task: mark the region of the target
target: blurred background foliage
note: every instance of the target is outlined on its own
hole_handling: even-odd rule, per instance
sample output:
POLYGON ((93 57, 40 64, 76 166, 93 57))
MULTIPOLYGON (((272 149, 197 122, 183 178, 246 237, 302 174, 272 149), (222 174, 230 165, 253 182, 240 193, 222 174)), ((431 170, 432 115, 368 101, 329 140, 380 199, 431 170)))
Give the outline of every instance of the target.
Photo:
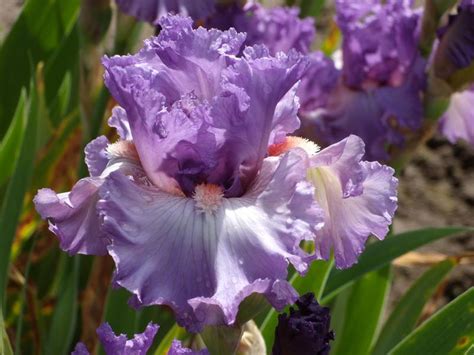
MULTIPOLYGON (((38 188, 49 186, 58 191, 68 191, 75 181, 86 173, 82 155, 84 143, 101 133, 113 138, 105 123, 114 104, 103 85, 100 58, 104 53, 117 54, 130 52, 140 44, 140 39, 153 33, 153 29, 115 11, 107 1, 83 0, 26 0, 11 30, 4 36, 0 49, 0 195, 0 354, 68 354, 80 338, 89 348, 98 347, 95 330, 102 321, 107 320, 116 331, 131 335, 142 330, 151 319, 161 327, 151 353, 161 354, 166 352, 174 337, 191 342, 196 340, 175 324, 171 313, 166 308, 151 307, 137 312, 127 306, 128 293, 124 290, 114 290, 109 286, 113 268, 112 261, 108 257, 69 256, 61 252, 56 239, 48 231, 47 223, 40 220, 33 207, 32 199, 38 188)), ((291 281, 300 293, 314 291, 321 303, 331 307, 336 338, 332 354, 385 354, 391 351, 395 354, 461 354, 469 350, 474 338, 474 290, 468 291, 444 308, 427 310, 426 306, 443 285, 447 275, 465 261, 468 256, 446 257, 428 263, 429 267, 385 315, 393 274, 391 262, 433 241, 473 231, 466 227, 426 228, 403 233, 369 245, 357 265, 347 270, 334 270, 331 262, 314 262, 306 278, 292 276, 291 281)), ((286 4, 300 6, 302 16, 317 17, 318 37, 317 46, 330 55, 340 45, 340 34, 332 18, 331 5, 323 0, 288 0, 286 4)), ((269 350, 272 345, 278 313, 264 305, 257 320, 269 350)))

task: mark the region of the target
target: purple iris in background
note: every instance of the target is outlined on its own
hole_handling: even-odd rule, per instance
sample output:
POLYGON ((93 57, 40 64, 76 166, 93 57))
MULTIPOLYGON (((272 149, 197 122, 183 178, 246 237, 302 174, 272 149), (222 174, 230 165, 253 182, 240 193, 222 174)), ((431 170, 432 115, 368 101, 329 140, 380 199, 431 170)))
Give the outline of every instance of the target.
POLYGON ((343 61, 342 68, 338 69, 332 61, 317 53, 311 55, 311 64, 298 93, 301 98, 300 114, 303 120, 300 134, 323 145, 335 143, 350 134, 355 134, 362 138, 367 145, 366 158, 372 160, 385 160, 389 158, 387 147, 391 145, 403 146, 405 131, 419 129, 422 119, 422 107, 420 94, 425 82, 425 62, 418 53, 417 48, 420 12, 411 9, 411 1, 389 0, 385 2, 374 0, 366 2, 355 2, 344 0, 336 1, 337 21, 343 35, 342 55, 343 61))
POLYGON ((384 238, 396 208, 396 181, 391 168, 361 160, 364 153, 364 145, 360 138, 352 136, 319 152, 315 144, 300 138, 286 136, 299 128, 297 85, 308 66, 308 60, 295 51, 271 56, 267 48, 261 45, 245 48, 238 57, 246 35, 232 29, 228 31, 193 29, 190 17, 170 16, 160 19, 161 33, 147 41, 139 54, 104 58, 106 85, 120 106, 114 109, 109 124, 117 129, 121 139, 111 145, 104 136, 97 138, 86 147, 86 160, 91 176, 79 181, 70 192, 58 194, 49 189, 41 189, 35 199, 35 206, 42 217, 49 220, 51 230, 59 237, 61 248, 73 254, 111 255, 117 265, 113 283, 129 290, 133 295, 130 302, 133 306, 166 305, 174 310, 178 323, 195 332, 210 324, 234 324, 240 302, 253 293, 263 294, 276 309, 296 300, 297 294, 286 280, 289 262, 302 274, 314 258, 329 258, 329 249, 334 247, 337 267, 346 267, 355 263, 370 233, 384 238), (300 246, 303 240, 314 241, 317 249, 314 255, 307 254, 300 246))
MULTIPOLYGON (((153 340, 159 329, 158 325, 151 323, 148 324, 144 332, 139 334, 136 334, 133 339, 128 340, 126 335, 122 334, 117 336, 111 327, 108 323, 103 323, 96 331, 106 354, 109 355, 146 355, 151 346, 152 346, 153 340)), ((205 350, 195 351, 183 347, 180 341, 174 340, 168 352, 168 355, 182 355, 186 354, 193 355, 207 355, 209 351, 205 350)), ((80 342, 79 341, 71 355, 91 355, 84 343, 80 342)))
POLYGON ((243 7, 236 3, 217 6, 217 11, 205 21, 205 26, 209 28, 217 28, 223 30, 234 28, 239 32, 247 32, 247 37, 244 44, 249 46, 257 44, 264 44, 274 56, 278 51, 287 52, 293 49, 305 54, 309 52, 310 48, 315 36, 315 28, 314 19, 311 18, 299 19, 299 8, 281 7, 266 8, 257 2, 253 1, 248 1, 243 7))
POLYGON ((204 19, 215 11, 215 0, 115 0, 120 10, 140 20, 148 22, 152 24, 157 24, 160 17, 165 15, 170 12, 189 16, 195 20, 204 19))

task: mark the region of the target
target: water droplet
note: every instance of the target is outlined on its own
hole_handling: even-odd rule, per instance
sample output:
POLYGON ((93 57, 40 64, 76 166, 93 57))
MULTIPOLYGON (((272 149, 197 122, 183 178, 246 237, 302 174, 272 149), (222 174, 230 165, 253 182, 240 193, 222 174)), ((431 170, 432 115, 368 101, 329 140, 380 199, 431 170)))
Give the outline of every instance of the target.
POLYGON ((238 260, 239 265, 243 265, 244 263, 245 262, 241 259, 238 260))
POLYGON ((121 227, 126 233, 135 233, 137 230, 136 226, 134 225, 129 224, 125 223, 123 223, 122 222, 121 227))

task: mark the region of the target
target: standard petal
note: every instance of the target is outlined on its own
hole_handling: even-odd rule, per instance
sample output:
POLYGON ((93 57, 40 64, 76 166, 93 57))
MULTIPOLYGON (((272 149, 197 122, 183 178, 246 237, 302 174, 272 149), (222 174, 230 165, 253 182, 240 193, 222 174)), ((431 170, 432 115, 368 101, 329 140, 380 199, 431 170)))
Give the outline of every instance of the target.
POLYGON ((58 237, 61 249, 68 252, 71 255, 77 254, 98 255, 105 255, 107 252, 105 245, 104 235, 100 229, 100 219, 95 207, 98 200, 98 190, 102 183, 102 178, 85 178, 78 181, 70 192, 57 194, 52 189, 40 189, 34 199, 36 209, 40 214, 43 219, 48 219, 51 231, 58 237))
POLYGON ((115 283, 134 293, 131 302, 136 306, 159 304, 169 305, 175 311, 178 322, 192 331, 198 331, 206 324, 232 324, 235 320, 239 305, 246 297, 255 292, 264 294, 274 306, 280 308, 296 298, 296 293, 286 281, 288 260, 302 273, 306 268, 305 254, 299 247, 300 240, 313 238, 315 226, 322 223, 321 212, 314 201, 312 188, 305 181, 306 163, 301 155, 290 153, 281 158, 267 158, 257 179, 248 192, 240 198, 220 198, 212 210, 204 210, 196 199, 170 195, 154 188, 136 184, 120 174, 111 174, 107 181, 99 207, 104 218, 104 227, 112 239, 108 249, 116 264, 115 283))
POLYGON ((148 324, 144 332, 134 335, 134 339, 128 340, 125 334, 116 335, 108 323, 104 323, 97 329, 97 333, 107 355, 146 355, 148 350, 151 346, 154 338, 159 329, 158 325, 151 323, 148 324))
POLYGON ((474 90, 470 89, 465 91, 453 94, 450 103, 448 110, 444 114, 440 122, 440 132, 452 143, 456 143, 458 140, 463 139, 474 146, 474 112, 473 108, 474 98, 474 90))
POLYGON ((360 161, 363 151, 363 142, 357 137, 351 136, 346 139, 323 150, 315 155, 311 160, 311 167, 309 173, 309 177, 316 189, 316 199, 325 213, 325 223, 323 229, 316 233, 315 248, 317 258, 329 259, 331 247, 333 249, 337 268, 346 268, 357 262, 358 255, 363 251, 367 238, 372 234, 382 240, 387 233, 397 206, 397 180, 394 176, 394 170, 377 162, 370 162, 360 161))

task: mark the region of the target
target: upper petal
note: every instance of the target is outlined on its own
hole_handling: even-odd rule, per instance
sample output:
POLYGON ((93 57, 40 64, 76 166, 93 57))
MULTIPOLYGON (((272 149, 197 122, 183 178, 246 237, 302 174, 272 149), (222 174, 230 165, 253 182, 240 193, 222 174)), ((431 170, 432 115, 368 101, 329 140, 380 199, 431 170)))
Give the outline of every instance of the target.
POLYGON ((180 341, 178 340, 173 340, 172 344, 169 350, 168 355, 208 355, 209 353, 206 349, 200 350, 198 351, 183 347, 180 341))
POLYGON ((384 238, 387 233, 397 206, 397 180, 394 176, 394 170, 377 162, 370 162, 360 161, 363 151, 363 142, 357 136, 351 136, 346 139, 325 149, 318 153, 312 158, 309 177, 316 189, 316 199, 325 212, 325 223, 323 229, 316 234, 316 256, 326 259, 330 257, 330 249, 334 248, 335 261, 338 268, 348 267, 355 263, 359 254, 363 251, 368 236, 372 234, 380 239, 384 238))
POLYGON ((316 226, 320 227, 322 220, 321 214, 312 197, 313 190, 305 181, 306 166, 302 156, 292 153, 280 158, 266 158, 261 172, 247 194, 239 198, 222 198, 212 213, 201 209, 194 199, 170 195, 154 188, 136 184, 120 174, 112 174, 107 180, 100 206, 104 219, 104 226, 112 240, 109 250, 117 266, 115 282, 134 293, 132 304, 137 305, 166 304, 173 308, 179 323, 196 332, 205 324, 233 324, 240 302, 254 292, 264 294, 276 307, 282 307, 297 296, 286 282, 288 260, 300 271, 306 270, 305 255, 299 247, 300 240, 312 238, 316 226))

